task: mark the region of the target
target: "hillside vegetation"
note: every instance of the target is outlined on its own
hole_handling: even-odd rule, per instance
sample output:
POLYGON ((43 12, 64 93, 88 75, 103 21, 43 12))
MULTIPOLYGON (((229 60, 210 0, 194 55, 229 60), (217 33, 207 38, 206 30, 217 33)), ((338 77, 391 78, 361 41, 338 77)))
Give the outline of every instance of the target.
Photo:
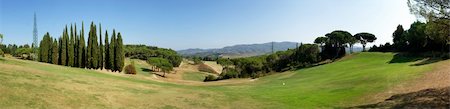
MULTIPOLYGON (((67 67, 9 58, 0 58, 0 93, 0 107, 7 108, 256 108, 296 108, 343 107, 374 103, 374 101, 361 99, 368 95, 381 93, 398 84, 410 82, 428 72, 436 69, 435 66, 449 61, 444 61, 426 64, 414 65, 417 61, 389 63, 394 57, 395 53, 360 53, 347 56, 336 62, 329 64, 294 71, 271 75, 256 79, 234 79, 215 82, 190 82, 193 84, 172 83, 168 81, 159 81, 152 77, 150 72, 145 71, 144 62, 137 62, 138 75, 129 75, 110 73, 103 73, 98 71, 67 67), (246 81, 238 83, 234 81, 246 81)), ((186 77, 194 80, 199 78, 193 77, 186 77)))

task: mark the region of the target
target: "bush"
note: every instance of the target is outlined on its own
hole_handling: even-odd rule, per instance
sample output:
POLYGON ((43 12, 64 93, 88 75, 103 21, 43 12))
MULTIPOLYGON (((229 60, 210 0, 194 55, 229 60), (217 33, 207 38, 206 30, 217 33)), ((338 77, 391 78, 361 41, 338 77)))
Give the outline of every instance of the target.
POLYGON ((211 81, 217 81, 217 77, 213 75, 209 75, 205 77, 204 82, 211 81))
POLYGON ((224 68, 223 72, 221 73, 219 78, 222 79, 223 79, 238 78, 239 76, 239 74, 237 70, 232 68, 224 68))
POLYGON ((134 61, 132 61, 132 63, 126 66, 125 69, 125 74, 131 74, 135 75, 136 74, 136 70, 134 65, 134 61))

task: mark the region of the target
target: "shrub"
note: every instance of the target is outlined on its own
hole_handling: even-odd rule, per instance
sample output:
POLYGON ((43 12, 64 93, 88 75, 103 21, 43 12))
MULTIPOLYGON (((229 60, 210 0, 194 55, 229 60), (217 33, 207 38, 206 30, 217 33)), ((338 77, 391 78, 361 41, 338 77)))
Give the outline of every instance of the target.
POLYGON ((223 79, 238 78, 239 76, 239 74, 237 70, 232 68, 224 68, 223 72, 221 73, 219 78, 222 79, 223 79))
POLYGON ((130 64, 125 67, 125 74, 131 74, 135 75, 136 74, 136 70, 134 65, 134 61, 132 61, 131 64, 130 64))

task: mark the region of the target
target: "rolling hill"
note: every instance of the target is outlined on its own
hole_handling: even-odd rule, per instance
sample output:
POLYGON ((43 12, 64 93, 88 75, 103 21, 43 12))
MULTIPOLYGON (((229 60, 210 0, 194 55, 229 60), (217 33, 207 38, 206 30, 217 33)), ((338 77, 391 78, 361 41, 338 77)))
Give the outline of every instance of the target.
MULTIPOLYGON (((127 75, 116 73, 67 67, 17 59, 0 57, 0 107, 5 108, 162 108, 166 109, 175 108, 238 108, 242 109, 249 108, 323 108, 344 107, 376 103, 390 97, 386 96, 371 97, 375 95, 388 92, 390 95, 401 92, 389 92, 400 84, 404 87, 415 87, 417 78, 421 78, 436 70, 440 70, 439 66, 448 65, 450 61, 445 61, 416 65, 424 60, 404 61, 394 63, 390 61, 397 57, 395 53, 357 53, 345 57, 337 62, 304 69, 276 74, 256 79, 234 79, 207 83, 195 81, 175 82, 161 78, 155 78, 146 69, 145 62, 137 62, 138 75, 127 75)), ((192 79, 198 79, 195 75, 192 79)), ((409 58, 402 58, 403 61, 409 58)))
MULTIPOLYGON (((272 42, 267 42, 269 43, 253 44, 242 44, 230 46, 222 47, 224 48, 208 49, 201 49, 199 48, 182 50, 178 50, 177 53, 183 56, 197 56, 202 57, 211 56, 228 57, 232 58, 239 57, 246 57, 262 55, 270 53, 272 53, 272 42)), ((300 43, 292 42, 274 42, 273 44, 274 48, 274 52, 279 51, 281 51, 297 47, 297 43, 298 45, 300 43)), ((362 51, 362 47, 354 47, 353 50, 354 52, 358 52, 362 51)), ((346 48, 346 52, 349 53, 349 48, 346 48)))
MULTIPOLYGON (((242 44, 238 45, 228 46, 222 48, 210 49, 198 49, 200 48, 194 49, 190 49, 182 50, 176 51, 183 56, 199 56, 201 57, 213 55, 222 56, 231 56, 244 57, 260 55, 266 54, 272 52, 272 42, 267 42, 269 43, 255 44, 242 44)), ((274 47, 274 51, 279 51, 286 50, 290 48, 294 48, 298 45, 297 44, 296 42, 275 42, 273 43, 274 47)))

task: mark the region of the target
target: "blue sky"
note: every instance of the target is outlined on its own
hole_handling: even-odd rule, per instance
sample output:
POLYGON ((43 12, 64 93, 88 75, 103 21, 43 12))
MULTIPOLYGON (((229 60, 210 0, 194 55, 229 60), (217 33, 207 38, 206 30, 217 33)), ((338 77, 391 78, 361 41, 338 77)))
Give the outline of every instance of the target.
POLYGON ((5 35, 4 43, 27 44, 32 44, 33 12, 37 14, 39 38, 49 31, 52 37, 59 37, 62 33, 63 27, 72 23, 76 23, 79 31, 83 20, 85 24, 86 35, 91 21, 102 24, 102 30, 108 30, 110 34, 113 28, 122 33, 125 44, 143 44, 171 48, 177 50, 191 48, 217 48, 237 44, 261 43, 273 41, 286 41, 310 43, 316 38, 334 30, 345 30, 355 34, 359 32, 369 32, 375 34, 378 38, 375 45, 392 41, 392 33, 398 24, 403 24, 405 29, 416 20, 415 16, 410 14, 405 0, 0 0, 0 33, 5 35))

